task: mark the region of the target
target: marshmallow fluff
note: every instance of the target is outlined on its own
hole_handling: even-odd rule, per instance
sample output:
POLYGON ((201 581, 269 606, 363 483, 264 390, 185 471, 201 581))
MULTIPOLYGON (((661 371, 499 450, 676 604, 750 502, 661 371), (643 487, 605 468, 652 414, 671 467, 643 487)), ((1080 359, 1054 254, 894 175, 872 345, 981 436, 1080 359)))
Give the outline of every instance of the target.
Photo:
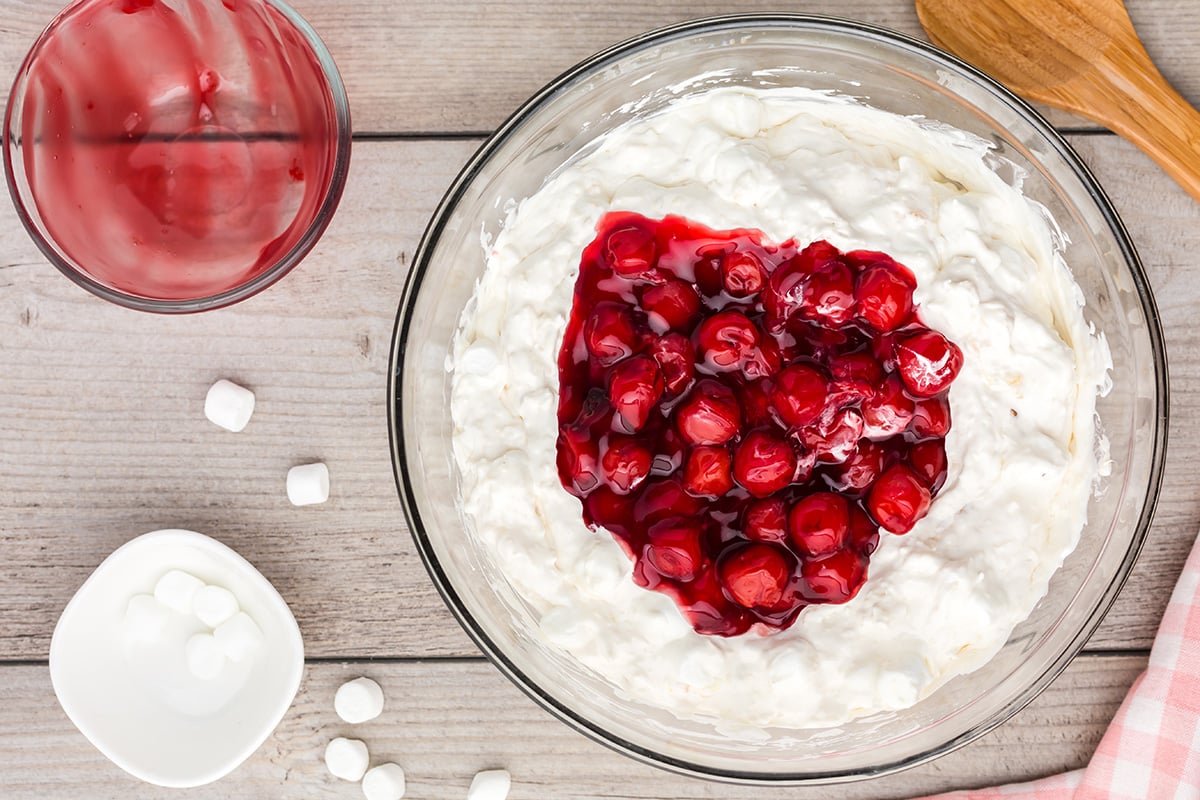
POLYGON ((625 123, 558 171, 533 195, 513 204, 502 230, 486 247, 486 268, 463 315, 452 361, 453 446, 467 526, 539 621, 534 634, 609 680, 623 695, 684 717, 760 727, 823 728, 871 713, 908 707, 951 678, 985 664, 1046 592, 1048 581, 1078 540, 1100 471, 1095 403, 1107 384, 1108 348, 1084 319, 1082 294, 1054 245, 1060 235, 1046 213, 985 166, 986 144, 965 133, 867 107, 846 98, 802 89, 719 89, 678 99, 663 110, 625 123), (604 212, 623 209, 654 217, 677 214, 714 228, 757 227, 775 242, 827 240, 840 249, 882 250, 913 270, 921 319, 962 347, 965 363, 949 394, 954 424, 946 440, 949 476, 926 518, 904 537, 884 533, 861 592, 845 605, 809 606, 786 632, 725 638, 697 635, 669 597, 634 585, 630 561, 609 534, 585 527, 579 501, 564 491, 555 467, 558 352, 571 305, 580 256, 604 212))

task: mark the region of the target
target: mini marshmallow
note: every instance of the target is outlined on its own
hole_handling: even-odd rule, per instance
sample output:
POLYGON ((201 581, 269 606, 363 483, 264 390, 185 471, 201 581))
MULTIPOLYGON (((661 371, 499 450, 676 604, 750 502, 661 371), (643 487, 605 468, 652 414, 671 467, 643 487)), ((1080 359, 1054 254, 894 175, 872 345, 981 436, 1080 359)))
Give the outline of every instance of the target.
POLYGON ((349 781, 358 781, 363 778, 369 763, 369 756, 366 744, 360 740, 354 740, 338 737, 330 741, 325 752, 325 763, 330 773, 338 778, 349 781))
POLYGON ((193 597, 191 609, 193 614, 205 625, 211 628, 216 628, 237 614, 240 608, 237 600, 233 593, 222 587, 214 585, 206 585, 197 590, 193 597))
POLYGON ((292 467, 287 474, 286 487, 288 498, 293 505, 300 506, 322 503, 329 498, 329 473, 325 463, 316 463, 292 467))
POLYGON ((360 677, 344 684, 337 690, 334 700, 334 709, 341 719, 350 724, 357 724, 371 720, 379 716, 384 706, 384 695, 380 686, 370 678, 360 677))
POLYGON ((192 614, 192 602, 196 592, 204 586, 203 581, 188 573, 174 568, 168 572, 159 579, 154 588, 153 595, 156 600, 176 612, 182 614, 192 614))
POLYGON ((138 594, 129 600, 124 619, 125 631, 130 638, 140 641, 152 641, 158 639, 166 629, 172 611, 149 594, 138 594))
POLYGON ((506 800, 511 786, 511 778, 508 771, 501 769, 478 772, 474 777, 467 794, 467 800, 506 800))
POLYGON ((218 677, 224 668, 226 661, 225 655, 215 640, 213 634, 203 633, 193 635, 188 640, 185 647, 186 659, 189 671, 196 677, 203 680, 212 680, 218 677))
POLYGON ((264 637, 258 625, 244 612, 238 612, 233 617, 217 626, 212 635, 223 654, 232 661, 241 662, 262 644, 264 637))
POLYGON ((232 432, 239 432, 245 428, 251 418, 255 404, 254 392, 222 378, 211 386, 206 396, 204 411, 207 418, 216 425, 232 432))
POLYGON ((393 763, 386 763, 375 767, 366 772, 362 780, 362 789, 366 800, 401 800, 406 790, 405 774, 402 768, 393 763))

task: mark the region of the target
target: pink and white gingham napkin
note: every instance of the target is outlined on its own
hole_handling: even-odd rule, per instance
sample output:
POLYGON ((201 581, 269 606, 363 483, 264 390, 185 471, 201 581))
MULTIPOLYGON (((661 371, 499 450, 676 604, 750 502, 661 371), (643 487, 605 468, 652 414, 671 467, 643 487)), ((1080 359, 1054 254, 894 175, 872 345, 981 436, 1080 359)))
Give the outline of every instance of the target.
POLYGON ((1136 680, 1086 768, 1027 783, 949 793, 921 800, 1191 800, 1200 799, 1200 544, 1197 540, 1175 588, 1154 642, 1146 671, 1136 680))

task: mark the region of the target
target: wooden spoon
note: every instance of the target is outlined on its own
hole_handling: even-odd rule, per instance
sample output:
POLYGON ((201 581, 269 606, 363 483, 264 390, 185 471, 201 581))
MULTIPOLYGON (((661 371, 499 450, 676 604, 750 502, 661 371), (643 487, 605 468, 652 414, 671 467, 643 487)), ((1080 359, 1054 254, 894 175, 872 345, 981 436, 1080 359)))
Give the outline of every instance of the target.
POLYGON ((979 66, 1022 96, 1090 118, 1135 143, 1194 198, 1200 202, 1200 114, 1168 84, 1147 55, 1121 0, 915 0, 920 22, 934 43, 979 66))

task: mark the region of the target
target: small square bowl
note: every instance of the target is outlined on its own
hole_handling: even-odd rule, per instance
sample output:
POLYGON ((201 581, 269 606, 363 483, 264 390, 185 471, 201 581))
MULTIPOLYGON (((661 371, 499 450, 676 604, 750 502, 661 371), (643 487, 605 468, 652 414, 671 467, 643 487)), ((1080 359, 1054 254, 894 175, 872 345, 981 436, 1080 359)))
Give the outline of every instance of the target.
POLYGON ((300 630, 287 604, 266 578, 236 552, 208 536, 185 530, 161 530, 137 537, 108 556, 78 590, 61 615, 51 639, 49 665, 54 690, 67 716, 93 745, 118 766, 140 780, 167 787, 184 788, 208 784, 230 773, 257 749, 274 730, 295 698, 303 672, 304 656, 300 630), (188 671, 184 646, 189 636, 206 629, 196 618, 177 615, 162 638, 145 643, 126 636, 123 622, 130 597, 152 593, 158 578, 171 569, 181 569, 200 579, 229 589, 263 633, 263 640, 255 655, 240 662, 230 662, 219 680, 202 681, 188 671))

